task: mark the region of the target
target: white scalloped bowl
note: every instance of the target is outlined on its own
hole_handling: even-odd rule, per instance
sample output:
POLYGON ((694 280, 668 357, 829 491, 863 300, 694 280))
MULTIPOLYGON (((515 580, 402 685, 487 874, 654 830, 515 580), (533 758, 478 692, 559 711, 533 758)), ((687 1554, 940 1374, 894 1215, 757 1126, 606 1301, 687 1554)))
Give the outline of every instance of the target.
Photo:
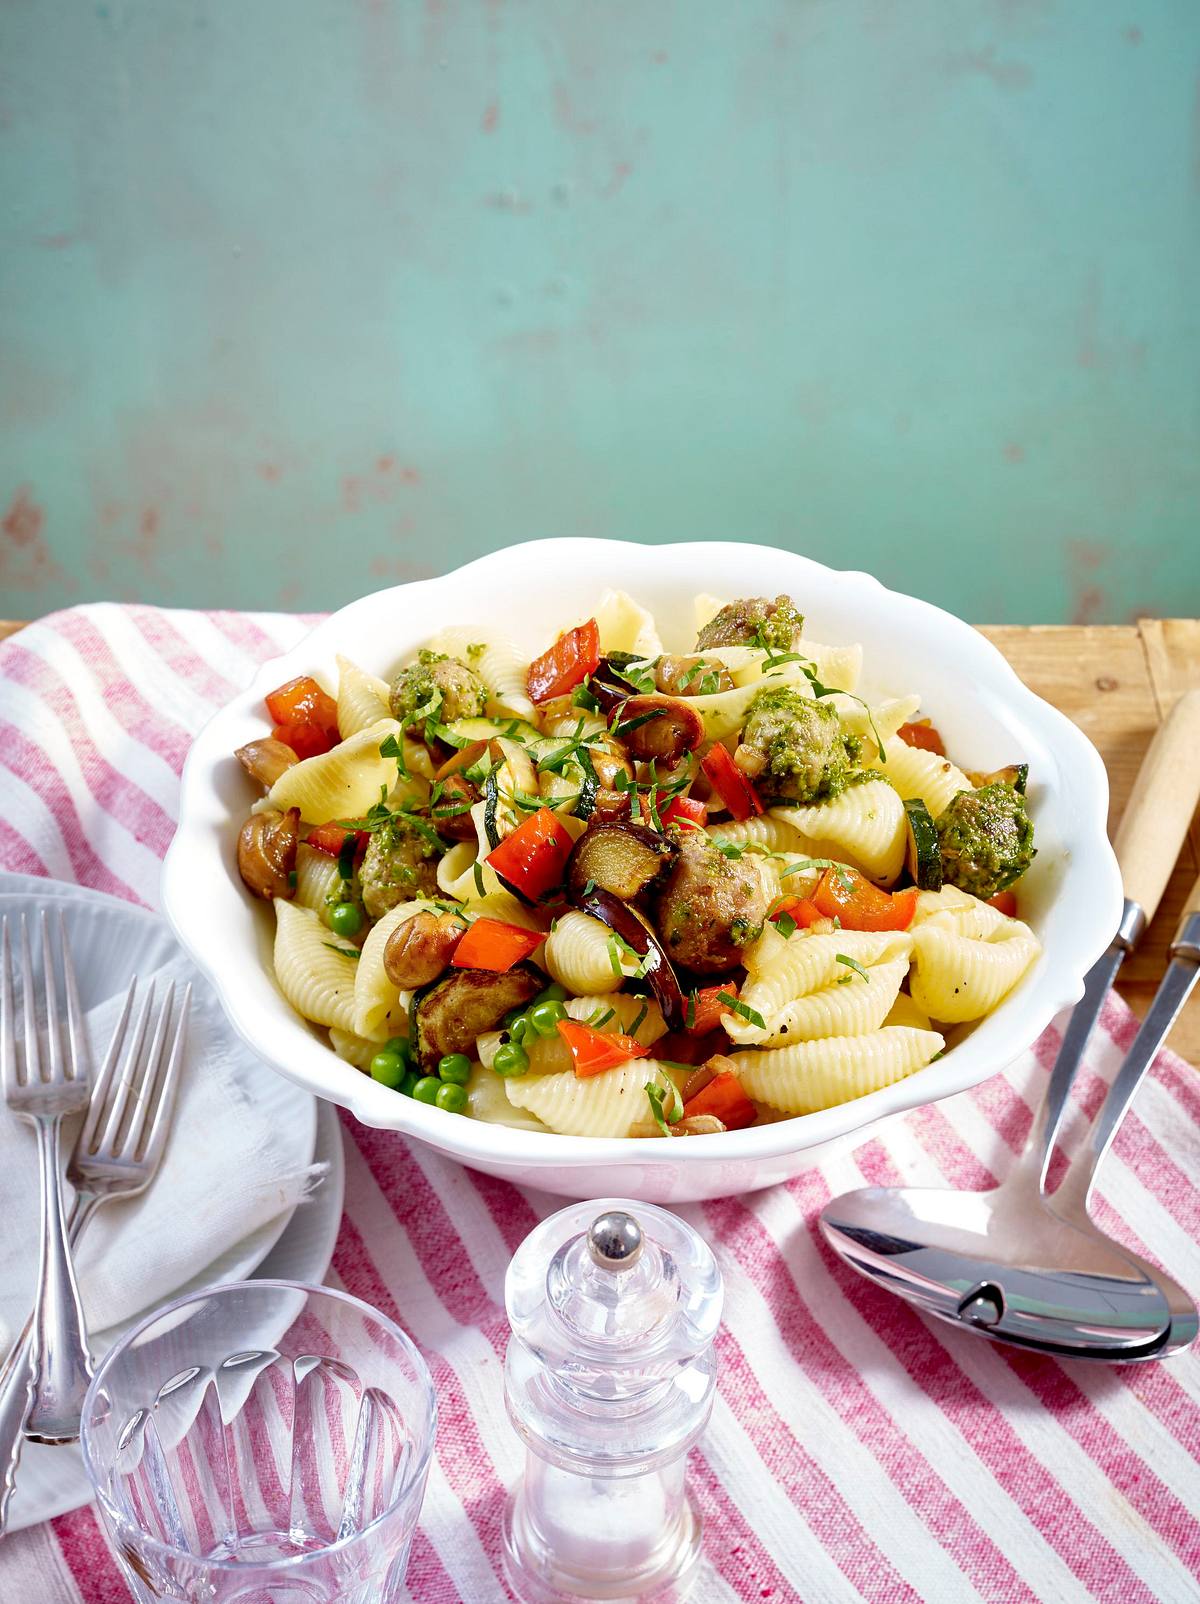
POLYGON ((254 1050, 286 1076, 373 1126, 394 1129, 479 1170, 572 1197, 619 1195, 682 1203, 770 1185, 830 1156, 834 1144, 865 1140, 882 1118, 975 1086, 1031 1045, 1058 1011, 1079 1000, 1085 971, 1107 947, 1123 903, 1118 871, 1106 834, 1107 776, 1097 752, 1073 724, 1023 685, 996 649, 970 626, 925 602, 889 591, 865 573, 833 571, 794 553, 756 545, 724 543, 653 546, 593 540, 552 540, 503 549, 445 576, 370 594, 331 615, 289 653, 262 666, 253 683, 213 718, 195 741, 183 771, 180 826, 166 861, 163 890, 166 912, 181 941, 217 987, 233 1024, 254 1050), (990 1018, 951 1034, 945 1056, 899 1083, 826 1111, 700 1139, 588 1139, 514 1129, 456 1116, 396 1094, 345 1064, 281 996, 271 970, 272 915, 246 895, 235 868, 235 842, 250 799, 233 750, 264 731, 264 693, 296 674, 313 673, 333 686, 337 652, 384 676, 443 624, 491 622, 535 654, 565 623, 588 614, 605 586, 624 588, 654 612, 668 650, 692 645, 692 595, 793 594, 815 641, 864 644, 863 692, 870 696, 917 691, 960 765, 985 771, 1010 761, 1028 761, 1039 856, 1022 884, 1022 912, 1044 944, 1040 960, 990 1018))

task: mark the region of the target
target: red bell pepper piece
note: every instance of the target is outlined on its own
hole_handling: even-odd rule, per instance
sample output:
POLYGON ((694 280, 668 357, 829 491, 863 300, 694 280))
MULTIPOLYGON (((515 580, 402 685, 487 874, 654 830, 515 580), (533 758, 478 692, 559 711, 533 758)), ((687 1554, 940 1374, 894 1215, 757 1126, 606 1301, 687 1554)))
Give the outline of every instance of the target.
POLYGON ((305 839, 305 844, 311 848, 334 857, 339 857, 348 836, 357 836, 357 852, 363 851, 369 839, 369 832, 348 830, 337 824, 328 823, 312 828, 305 839))
POLYGON ((1016 918, 1018 905, 1016 895, 1012 890, 1005 890, 987 900, 989 905, 1009 917, 1016 918))
POLYGON ((915 914, 919 892, 915 887, 892 894, 878 888, 852 869, 840 867, 825 870, 811 899, 820 914, 827 918, 837 918, 843 928, 864 931, 904 930, 908 928, 915 914))
POLYGON ((336 703, 311 676, 299 676, 268 694, 265 700, 268 712, 273 721, 279 724, 308 723, 327 730, 336 735, 338 730, 336 703))
POLYGON ((598 667, 601 655, 598 625, 594 618, 564 634, 544 653, 531 663, 527 677, 528 694, 534 703, 541 704, 573 689, 598 667))
POLYGON ((898 727, 897 734, 909 746, 932 752, 940 756, 946 756, 945 748, 939 732, 927 719, 922 721, 905 723, 898 727))
POLYGON ((741 1129, 753 1124, 757 1117, 756 1109, 742 1088, 737 1074, 732 1071, 724 1071, 719 1073, 684 1105, 683 1114, 685 1118, 703 1114, 714 1115, 722 1121, 728 1129, 741 1129))
POLYGON ((795 895, 786 895, 771 909, 768 916, 770 920, 776 921, 785 913, 793 919, 796 925, 808 928, 825 917, 812 900, 795 895))
POLYGON ((667 805, 659 811, 659 816, 664 827, 672 823, 698 826, 702 828, 707 824, 707 805, 698 799, 681 795, 673 798, 667 805))
POLYGON ((701 768, 733 819, 741 821, 763 813, 764 808, 749 778, 737 765, 725 745, 716 742, 701 762, 701 768))
POLYGON ((557 1021, 557 1030, 571 1052, 576 1077, 586 1078, 647 1054, 649 1049, 630 1036, 616 1032, 604 1032, 569 1018, 557 1021))
POLYGON ((530 901, 537 901, 561 884, 567 859, 573 844, 572 838, 561 821, 550 809, 543 807, 528 817, 486 857, 486 861, 502 879, 530 901))
POLYGON ((450 961, 452 966, 504 973, 529 956, 546 939, 543 933, 484 917, 476 920, 467 928, 458 942, 450 961))
POLYGON ((689 1035, 702 1035, 712 1031, 721 1025, 722 1016, 729 1011, 728 1004, 717 1000, 719 993, 724 992, 728 995, 737 996, 737 987, 731 985, 716 985, 698 990, 689 997, 685 1010, 684 1030, 689 1035))

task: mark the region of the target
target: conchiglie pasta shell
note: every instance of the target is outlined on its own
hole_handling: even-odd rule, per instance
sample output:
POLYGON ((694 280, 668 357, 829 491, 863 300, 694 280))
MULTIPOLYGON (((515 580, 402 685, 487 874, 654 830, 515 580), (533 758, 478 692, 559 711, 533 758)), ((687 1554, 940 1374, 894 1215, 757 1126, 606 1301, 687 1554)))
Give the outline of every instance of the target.
POLYGON ((337 858, 309 847, 301 842, 297 848, 295 894, 292 900, 298 905, 315 912, 327 924, 329 908, 340 898, 342 883, 337 858))
POLYGON ((1027 926, 1011 920, 1014 930, 991 940, 968 937, 934 922, 923 924, 913 934, 913 968, 909 987, 914 1001, 938 1022, 955 1023, 978 1019, 991 1012, 1019 981, 1039 954, 1040 945, 1027 926))
POLYGON ((892 884, 903 867, 907 833, 906 819, 901 798, 885 780, 852 785, 834 799, 813 806, 775 809, 774 814, 799 832, 801 848, 816 857, 825 856, 849 862, 878 885, 892 884))
POLYGON ((335 949, 340 946, 315 913, 277 898, 274 903, 277 925, 274 946, 275 978, 285 998, 303 1017, 315 1023, 354 1033, 356 962, 335 949))
POLYGON ((336 659, 338 670, 337 721, 342 741, 379 721, 391 717, 389 687, 385 681, 363 669, 346 657, 338 655, 336 659))
POLYGON ((592 1027, 602 1032, 630 1034, 642 1045, 649 1046, 666 1034, 667 1030, 659 1005, 651 999, 626 992, 609 991, 584 997, 569 998, 563 1003, 569 1017, 584 1023, 591 1023, 611 1010, 613 1017, 592 1027), (630 1029, 640 1015, 640 1022, 636 1031, 630 1029))
MULTIPOLYGON (((866 966, 867 981, 844 965, 845 973, 832 983, 793 1000, 768 1021, 767 1041, 773 1046, 819 1038, 866 1035, 879 1029, 893 1004, 908 970, 907 956, 890 962, 866 966)), ((745 1040, 731 1028, 727 1027, 731 1038, 745 1040)))
POLYGON ((928 1015, 916 1004, 908 993, 901 991, 897 995, 888 1013, 883 1022, 883 1026, 903 1026, 926 1030, 930 1030, 930 1021, 928 1015))
POLYGON ((468 1113, 472 1118, 517 1129, 544 1132, 546 1128, 541 1121, 510 1103, 505 1090, 508 1082, 489 1067, 481 1065, 475 1067, 467 1083, 468 1113))
POLYGON ((394 906, 372 927, 362 947, 355 980, 355 999, 354 1030, 361 1036, 371 1039, 386 1039, 389 1035, 402 1033, 397 1027, 405 1022, 411 993, 400 991, 388 977, 384 965, 384 950, 389 937, 396 928, 423 911, 437 911, 428 900, 417 899, 394 906))
POLYGON ((850 970, 838 961, 839 956, 850 958, 864 967, 908 958, 913 940, 906 932, 861 932, 842 930, 829 934, 797 934, 767 954, 754 947, 746 952, 747 961, 757 964, 762 958, 764 967, 750 969, 741 998, 767 1020, 793 1000, 834 982, 850 970))
POLYGON ((662 654, 663 648, 652 614, 622 590, 606 589, 601 596, 594 613, 599 632, 601 652, 607 654, 615 651, 632 653, 641 658, 652 659, 662 654))
POLYGON ((372 1059, 379 1050, 379 1041, 370 1041, 334 1026, 329 1029, 330 1043, 337 1056, 360 1071, 367 1072, 372 1059))
MULTIPOLYGON (((544 950, 545 965, 550 975, 572 994, 590 996, 611 992, 616 981, 610 944, 611 932, 602 922, 576 910, 571 910, 558 919, 556 927, 547 938, 544 950)), ((619 948, 620 973, 630 976, 636 973, 640 961, 619 948)))
POLYGON ((777 810, 745 820, 714 824, 707 830, 714 841, 743 846, 754 845, 766 850, 796 854, 801 851, 804 840, 799 830, 788 822, 777 810))
POLYGON ((260 806, 286 810, 297 806, 305 823, 316 824, 361 816, 380 799, 381 788, 390 788, 396 777, 396 760, 381 756, 379 746, 390 736, 398 736, 401 729, 395 720, 383 719, 341 742, 329 752, 299 762, 284 771, 260 806))
POLYGON ((561 1134, 598 1137, 623 1137, 649 1116, 651 1110, 643 1088, 652 1080, 665 1084, 666 1077, 660 1065, 653 1058, 640 1058, 587 1078, 579 1078, 572 1072, 534 1077, 509 1078, 504 1081, 508 1102, 537 1116, 547 1128, 561 1134))
POLYGON ((894 735, 884 741, 887 763, 880 765, 877 750, 867 750, 865 760, 870 766, 881 767, 903 801, 918 798, 924 802, 931 816, 936 819, 943 813, 955 794, 972 788, 968 777, 949 760, 935 753, 911 746, 894 735))
POLYGON ((851 1101, 897 1081, 928 1064, 945 1044, 939 1033, 892 1025, 869 1035, 808 1041, 784 1048, 738 1053, 734 1061, 743 1087, 750 1097, 796 1116, 851 1101))

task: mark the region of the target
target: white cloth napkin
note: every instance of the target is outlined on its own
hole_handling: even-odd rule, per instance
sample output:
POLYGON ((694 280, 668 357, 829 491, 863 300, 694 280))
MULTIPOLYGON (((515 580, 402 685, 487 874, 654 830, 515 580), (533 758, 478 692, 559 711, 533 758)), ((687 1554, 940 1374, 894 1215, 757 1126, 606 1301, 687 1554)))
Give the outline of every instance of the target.
MULTIPOLYGON (((253 1059, 232 1034, 212 989, 199 977, 162 924, 140 954, 139 987, 153 977, 159 998, 172 979, 179 993, 190 978, 194 983, 185 1066, 168 1146, 155 1182, 138 1198, 105 1204, 96 1214, 76 1254, 77 1276, 90 1331, 101 1332, 165 1301, 215 1260, 301 1203, 328 1166, 312 1163, 314 1124, 311 1102, 298 1093, 285 1101, 295 1117, 283 1119, 273 1073, 253 1059)), ((0 1307, 9 1330, 0 1334, 5 1347, 25 1319, 35 1290, 37 1263, 37 1152, 33 1127, 0 1107, 0 1307)), ((122 1006, 123 991, 86 1011, 97 1075, 122 1006)), ((68 914, 84 1002, 88 939, 85 918, 68 914)), ((79 1120, 64 1125, 64 1158, 70 1153, 79 1120)), ((86 915, 98 926, 95 894, 81 893, 92 905, 86 915)), ((7 877, 2 890, 16 889, 7 877)))

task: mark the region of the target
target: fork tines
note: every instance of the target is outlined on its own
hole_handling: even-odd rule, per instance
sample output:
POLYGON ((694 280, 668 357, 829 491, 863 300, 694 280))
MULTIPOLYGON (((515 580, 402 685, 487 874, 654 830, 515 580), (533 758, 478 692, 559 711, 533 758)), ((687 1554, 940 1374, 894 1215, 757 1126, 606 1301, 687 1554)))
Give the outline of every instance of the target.
POLYGON ((45 1002, 45 1056, 41 1050, 33 957, 25 912, 19 918, 19 958, 23 1051, 18 1053, 13 988, 12 945, 8 915, 0 919, 0 1056, 6 1097, 11 1101, 24 1090, 42 1085, 67 1087, 88 1084, 90 1067, 86 1033, 83 1029, 76 979, 61 908, 54 911, 65 1000, 65 1040, 48 912, 42 908, 39 921, 43 987, 45 1002))
POLYGON ((77 1155, 93 1158, 99 1155, 114 1162, 144 1162, 165 1142, 180 1070, 192 987, 188 982, 176 1009, 174 981, 167 986, 162 1002, 155 1011, 155 982, 148 983, 130 1035, 130 1023, 139 983, 135 976, 128 990, 112 1040, 94 1089, 85 1123, 78 1142, 77 1155))

